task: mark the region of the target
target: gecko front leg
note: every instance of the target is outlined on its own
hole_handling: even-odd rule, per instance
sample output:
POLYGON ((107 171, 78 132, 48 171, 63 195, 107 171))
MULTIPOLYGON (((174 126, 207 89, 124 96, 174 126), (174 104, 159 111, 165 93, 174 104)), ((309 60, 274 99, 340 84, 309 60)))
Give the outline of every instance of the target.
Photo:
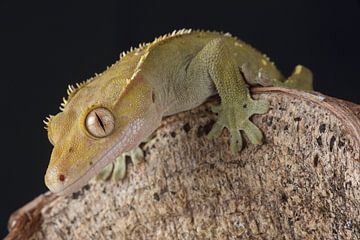
POLYGON ((241 150, 243 145, 242 138, 240 131, 246 134, 250 141, 254 144, 261 144, 263 136, 259 128, 248 119, 255 114, 262 114, 267 112, 269 108, 269 103, 264 100, 254 100, 252 99, 248 88, 236 62, 227 45, 223 38, 219 38, 211 41, 194 57, 190 67, 199 69, 204 72, 203 69, 206 68, 206 72, 214 83, 221 99, 221 105, 213 108, 213 111, 218 114, 218 120, 214 125, 208 136, 212 138, 220 136, 224 128, 228 129, 231 135, 230 145, 232 153, 234 154, 241 150))
POLYGON ((115 161, 106 166, 104 169, 99 172, 97 176, 97 180, 109 180, 110 178, 115 181, 118 181, 124 178, 126 174, 126 156, 130 157, 133 164, 136 165, 144 161, 144 154, 142 149, 138 146, 130 151, 122 154, 120 156, 115 159, 115 161))
POLYGON ((224 128, 228 129, 231 135, 230 147, 233 154, 241 150, 243 146, 242 135, 241 137, 240 131, 244 132, 247 136, 252 144, 262 144, 263 135, 260 129, 248 119, 255 114, 263 114, 267 112, 269 108, 268 102, 261 100, 253 100, 250 95, 250 94, 247 88, 244 99, 240 97, 236 99, 231 104, 222 102, 220 106, 216 106, 212 108, 212 111, 218 114, 218 120, 214 125, 208 136, 210 138, 215 138, 220 136, 224 128))

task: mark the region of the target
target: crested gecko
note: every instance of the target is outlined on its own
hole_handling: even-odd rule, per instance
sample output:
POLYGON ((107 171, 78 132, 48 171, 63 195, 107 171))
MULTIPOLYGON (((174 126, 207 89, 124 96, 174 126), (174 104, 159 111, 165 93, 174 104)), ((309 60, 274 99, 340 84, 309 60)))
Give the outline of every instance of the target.
POLYGON ((119 60, 102 73, 84 82, 68 87, 68 97, 64 98, 60 108, 61 112, 45 120, 49 140, 54 146, 45 178, 46 186, 55 194, 68 194, 77 190, 107 166, 115 165, 110 168, 119 179, 124 177, 126 166, 124 154, 131 154, 133 160, 140 159, 142 152, 135 148, 158 128, 163 117, 194 108, 202 103, 211 96, 218 94, 222 102, 211 110, 219 116, 208 136, 214 139, 222 134, 223 129, 227 129, 231 135, 230 148, 234 155, 242 149, 242 133, 246 135, 252 144, 261 144, 263 136, 259 128, 248 119, 253 115, 267 113, 270 104, 264 100, 254 100, 249 91, 250 86, 277 86, 312 90, 312 72, 304 66, 297 65, 291 76, 285 79, 270 60, 251 46, 227 33, 183 29, 157 38, 152 43, 142 44, 137 48, 122 53, 119 60))

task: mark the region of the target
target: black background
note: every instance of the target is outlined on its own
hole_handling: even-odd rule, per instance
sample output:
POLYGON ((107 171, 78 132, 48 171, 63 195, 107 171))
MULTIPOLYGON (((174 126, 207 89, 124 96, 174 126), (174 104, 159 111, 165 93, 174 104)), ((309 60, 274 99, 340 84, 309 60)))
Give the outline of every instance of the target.
POLYGON ((218 30, 230 32, 248 42, 269 56, 287 76, 296 64, 302 64, 312 69, 315 77, 315 89, 325 94, 360 103, 359 89, 360 51, 360 3, 354 0, 338 1, 314 0, 302 1, 263 1, 257 0, 239 1, 175 1, 157 2, 153 0, 142 4, 138 1, 120 1, 95 4, 88 1, 82 3, 75 1, 66 4, 59 1, 36 2, 32 1, 16 2, 0 2, 0 53, 1 125, 0 200, 0 237, 6 235, 6 223, 10 213, 46 190, 43 180, 51 150, 42 121, 47 114, 55 114, 68 84, 82 81, 103 70, 117 59, 120 52, 141 42, 151 41, 154 37, 176 29, 187 28, 218 30))

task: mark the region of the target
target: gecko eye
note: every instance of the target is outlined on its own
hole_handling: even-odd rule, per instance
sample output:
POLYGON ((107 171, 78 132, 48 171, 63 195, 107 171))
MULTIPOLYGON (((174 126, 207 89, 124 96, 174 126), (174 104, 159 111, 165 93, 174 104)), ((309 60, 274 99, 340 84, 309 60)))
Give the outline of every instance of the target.
POLYGON ((85 124, 88 132, 95 137, 101 138, 110 135, 114 129, 115 124, 114 122, 114 118, 111 112, 105 108, 101 107, 94 109, 89 112, 86 118, 85 124))

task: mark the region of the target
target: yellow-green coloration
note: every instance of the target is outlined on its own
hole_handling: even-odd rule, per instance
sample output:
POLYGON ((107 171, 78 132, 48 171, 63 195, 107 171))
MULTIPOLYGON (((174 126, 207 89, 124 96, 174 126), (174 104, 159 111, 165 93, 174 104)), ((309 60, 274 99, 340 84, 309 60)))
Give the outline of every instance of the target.
MULTIPOLYGON (((226 127, 231 135, 231 150, 235 154, 242 149, 242 130, 253 144, 260 144, 263 138, 262 133, 249 119, 253 114, 261 114, 267 112, 269 107, 267 101, 252 100, 248 87, 254 85, 291 87, 308 90, 312 88, 312 73, 303 66, 297 66, 293 74, 286 80, 267 57, 245 43, 227 34, 215 32, 180 30, 156 39, 151 43, 141 45, 127 53, 121 55, 120 59, 103 73, 78 86, 69 88, 69 97, 62 105, 62 112, 50 117, 47 121, 48 136, 54 147, 45 179, 46 184, 51 191, 61 194, 65 194, 75 191, 106 166, 115 162, 100 173, 102 178, 109 178, 112 171, 114 179, 124 178, 126 167, 124 154, 133 149, 159 126, 163 117, 193 108, 201 104, 211 95, 220 94, 221 105, 213 109, 218 115, 218 119, 209 135, 217 138, 226 127)), ((136 149, 131 152, 133 160, 141 159, 141 153, 136 149)))

